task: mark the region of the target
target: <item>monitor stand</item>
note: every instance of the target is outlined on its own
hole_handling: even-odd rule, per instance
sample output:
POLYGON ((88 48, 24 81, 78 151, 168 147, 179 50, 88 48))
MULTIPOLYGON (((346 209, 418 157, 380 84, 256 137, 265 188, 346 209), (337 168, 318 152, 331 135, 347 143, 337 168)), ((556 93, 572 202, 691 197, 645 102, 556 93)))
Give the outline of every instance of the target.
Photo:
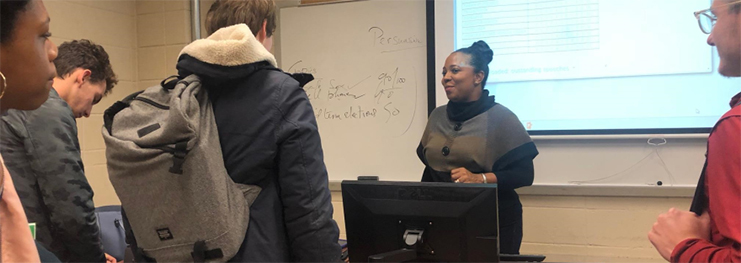
POLYGON ((403 238, 407 247, 398 250, 372 255, 368 257, 368 262, 404 262, 411 261, 417 259, 417 251, 416 247, 422 244, 422 236, 425 230, 417 229, 407 229, 404 234, 403 238))

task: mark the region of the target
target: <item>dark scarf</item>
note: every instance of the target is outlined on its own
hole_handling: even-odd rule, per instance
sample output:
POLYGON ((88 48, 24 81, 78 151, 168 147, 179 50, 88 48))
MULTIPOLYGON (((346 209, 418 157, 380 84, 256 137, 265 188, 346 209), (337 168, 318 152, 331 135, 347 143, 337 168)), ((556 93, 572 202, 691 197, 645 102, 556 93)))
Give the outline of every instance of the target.
POLYGON ((449 101, 447 105, 447 115, 450 120, 456 122, 462 122, 470 119, 488 110, 496 104, 494 95, 490 96, 488 90, 483 90, 483 91, 479 100, 471 102, 457 102, 449 101))

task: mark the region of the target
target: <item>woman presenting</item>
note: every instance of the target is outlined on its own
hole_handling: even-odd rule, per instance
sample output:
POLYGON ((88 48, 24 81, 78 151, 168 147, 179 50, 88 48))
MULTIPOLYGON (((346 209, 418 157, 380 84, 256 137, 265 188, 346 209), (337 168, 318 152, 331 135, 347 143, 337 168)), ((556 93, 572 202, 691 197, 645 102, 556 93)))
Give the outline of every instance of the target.
POLYGON ((489 183, 498 184, 500 254, 518 254, 522 238, 522 205, 514 189, 532 184, 534 176, 533 160, 538 154, 536 147, 516 115, 496 101, 484 88, 489 72, 488 64, 492 61, 493 52, 484 41, 478 41, 471 46, 460 49, 448 55, 442 70, 442 83, 449 101, 447 105, 436 108, 431 114, 417 151, 418 156, 426 166, 422 178, 422 182, 489 183))

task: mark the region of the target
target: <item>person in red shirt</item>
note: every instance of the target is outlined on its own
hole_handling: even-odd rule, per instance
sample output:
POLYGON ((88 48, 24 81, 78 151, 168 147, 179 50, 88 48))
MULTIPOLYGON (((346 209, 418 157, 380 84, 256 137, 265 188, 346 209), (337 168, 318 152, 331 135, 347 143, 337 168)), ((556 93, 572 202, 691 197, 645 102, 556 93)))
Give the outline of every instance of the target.
MULTIPOLYGON (((708 140, 706 162, 698 184, 690 211, 681 211, 673 208, 660 216, 647 236, 663 258, 672 262, 741 262, 741 92, 730 101, 731 110, 724 114, 712 129, 708 140)), ((741 0, 714 0, 710 9, 695 12, 702 31, 710 35, 707 40, 708 44, 717 48, 720 57, 719 72, 722 76, 733 77, 741 77, 741 0)))

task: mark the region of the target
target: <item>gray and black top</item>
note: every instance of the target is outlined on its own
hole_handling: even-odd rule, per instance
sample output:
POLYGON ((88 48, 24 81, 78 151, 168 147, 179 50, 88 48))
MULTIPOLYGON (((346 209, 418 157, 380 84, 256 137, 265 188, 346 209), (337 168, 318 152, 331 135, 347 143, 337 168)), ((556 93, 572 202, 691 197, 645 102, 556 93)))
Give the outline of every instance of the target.
POLYGON ((536 147, 516 115, 508 109, 494 101, 494 96, 488 96, 487 90, 479 101, 466 103, 457 103, 451 102, 447 105, 436 108, 431 114, 417 151, 418 155, 426 167, 421 181, 430 182, 452 182, 450 175, 451 170, 462 167, 474 173, 493 172, 496 176, 499 189, 500 225, 507 225, 511 213, 519 219, 521 215, 521 204, 515 188, 532 185, 534 175, 533 160, 538 154, 536 147))
POLYGON ((9 110, 0 119, 0 150, 13 180, 29 222, 36 223, 36 240, 47 248, 63 262, 105 262, 105 258, 96 218, 93 197, 94 193, 86 177, 82 161, 75 117, 69 105, 59 95, 56 90, 51 88, 48 99, 37 109, 32 111, 9 110))

